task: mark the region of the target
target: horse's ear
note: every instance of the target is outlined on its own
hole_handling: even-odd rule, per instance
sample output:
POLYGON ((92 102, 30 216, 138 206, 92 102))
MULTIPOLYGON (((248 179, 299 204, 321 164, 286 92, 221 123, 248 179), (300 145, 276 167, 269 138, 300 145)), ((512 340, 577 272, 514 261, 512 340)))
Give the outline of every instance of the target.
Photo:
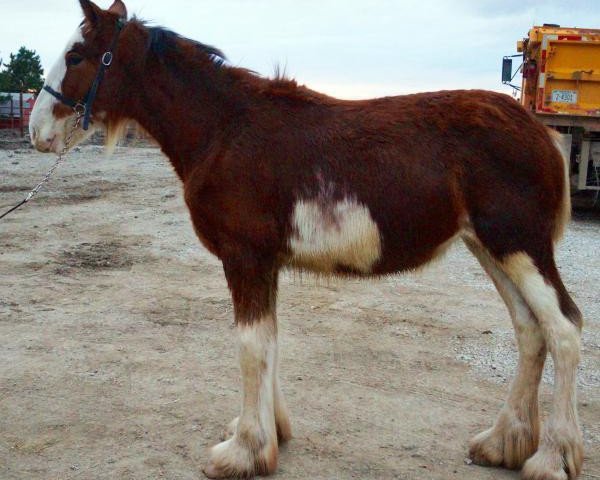
POLYGON ((86 20, 93 24, 97 23, 97 22, 100 17, 102 9, 95 4, 90 0, 79 0, 80 4, 85 16, 86 20))
POLYGON ((120 0, 115 0, 114 2, 108 10, 108 12, 110 12, 117 15, 122 19, 126 20, 127 18, 127 10, 125 4, 120 0))

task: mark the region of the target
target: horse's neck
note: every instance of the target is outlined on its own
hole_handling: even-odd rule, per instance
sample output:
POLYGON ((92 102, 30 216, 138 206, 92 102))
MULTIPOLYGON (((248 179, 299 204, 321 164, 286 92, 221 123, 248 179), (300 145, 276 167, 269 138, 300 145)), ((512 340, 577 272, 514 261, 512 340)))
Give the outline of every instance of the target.
POLYGON ((136 82, 135 88, 141 98, 132 109, 132 116, 160 145, 164 153, 168 156, 180 178, 184 181, 189 172, 219 149, 222 143, 227 142, 227 136, 234 118, 239 120, 240 105, 236 104, 235 92, 227 92, 216 80, 227 80, 227 72, 219 72, 214 69, 209 72, 197 72, 197 75, 220 75, 219 79, 194 77, 194 72, 187 71, 183 78, 178 78, 177 73, 162 64, 152 64, 152 71, 144 72, 143 82, 136 82))

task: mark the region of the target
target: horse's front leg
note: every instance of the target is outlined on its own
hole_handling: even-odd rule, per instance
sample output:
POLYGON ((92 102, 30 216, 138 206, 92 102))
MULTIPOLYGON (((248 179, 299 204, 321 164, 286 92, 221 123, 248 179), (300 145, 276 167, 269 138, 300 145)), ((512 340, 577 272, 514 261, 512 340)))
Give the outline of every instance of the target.
MULTIPOLYGON (((210 452, 210 459, 204 471, 209 478, 248 477, 273 473, 277 467, 278 447, 278 429, 276 425, 276 407, 281 417, 276 378, 277 372, 277 329, 275 311, 277 280, 277 271, 269 265, 268 268, 258 264, 253 256, 245 256, 243 262, 224 261, 225 272, 233 297, 235 316, 239 341, 239 358, 241 369, 243 396, 241 415, 233 425, 231 438, 213 447, 210 452)), ((286 410, 285 424, 289 427, 286 410)))

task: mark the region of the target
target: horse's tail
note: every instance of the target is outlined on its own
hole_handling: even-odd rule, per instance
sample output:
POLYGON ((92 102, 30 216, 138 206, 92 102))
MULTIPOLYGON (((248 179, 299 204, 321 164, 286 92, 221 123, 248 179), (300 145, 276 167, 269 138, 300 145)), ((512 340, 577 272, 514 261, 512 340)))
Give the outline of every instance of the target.
POLYGON ((560 240, 563 237, 566 227, 570 220, 571 216, 571 203, 570 180, 570 152, 565 144, 564 139, 560 133, 552 129, 548 129, 554 145, 560 154, 563 160, 563 170, 564 180, 561 203, 555 220, 555 226, 553 238, 555 242, 560 240))

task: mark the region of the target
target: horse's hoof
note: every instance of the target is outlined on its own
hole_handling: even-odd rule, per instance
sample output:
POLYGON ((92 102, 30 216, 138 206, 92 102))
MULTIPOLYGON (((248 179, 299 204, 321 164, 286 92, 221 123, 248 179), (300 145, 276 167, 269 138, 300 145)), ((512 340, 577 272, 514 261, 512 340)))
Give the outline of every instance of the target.
POLYGON ((534 432, 531 423, 525 422, 512 415, 500 418, 494 427, 479 434, 471 440, 469 454, 472 461, 476 464, 484 466, 503 466, 509 469, 520 469, 529 457, 534 454, 537 447, 538 437, 537 428, 534 432))
POLYGON ((258 451, 253 451, 246 446, 239 442, 238 438, 234 437, 226 441, 218 444, 211 449, 209 461, 203 470, 204 474, 209 478, 213 479, 232 478, 251 478, 257 475, 268 475, 275 472, 277 465, 278 449, 276 444, 264 447, 258 451))

